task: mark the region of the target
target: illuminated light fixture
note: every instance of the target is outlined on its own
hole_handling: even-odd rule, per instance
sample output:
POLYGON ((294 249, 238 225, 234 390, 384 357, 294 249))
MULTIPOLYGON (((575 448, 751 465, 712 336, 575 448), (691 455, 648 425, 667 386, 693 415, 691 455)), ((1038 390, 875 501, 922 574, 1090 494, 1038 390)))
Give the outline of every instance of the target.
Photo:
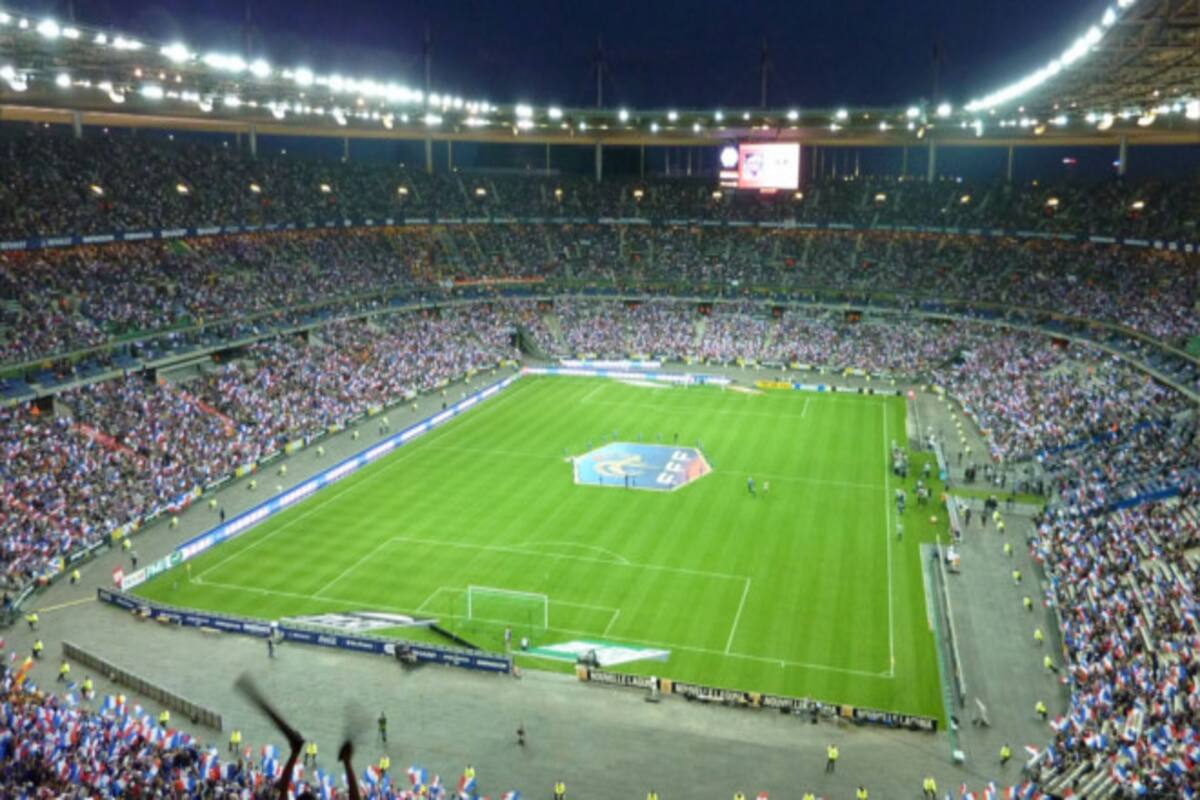
POLYGON ((750 120, 750 113, 748 112, 743 112, 742 118, 745 122, 746 121, 750 120))
POLYGON ((640 188, 635 188, 632 193, 635 200, 640 201, 644 196, 644 190, 640 188))
POLYGON ((921 113, 919 108, 915 106, 909 106, 906 111, 906 117, 911 120, 915 120, 921 113))
POLYGON ((885 132, 889 130, 891 126, 885 121, 881 121, 879 124, 879 129, 881 132, 885 132))
POLYGON ((1145 202, 1142 200, 1135 200, 1131 205, 1131 209, 1137 211, 1142 211, 1145 207, 1145 202))
POLYGON ((712 199, 716 200, 720 200, 724 194, 719 190, 714 190, 711 194, 712 199))
MULTIPOLYGON (((984 97, 970 102, 966 107, 968 111, 991 110, 1008 103, 1040 86, 1082 58, 1100 43, 1108 29, 1118 20, 1114 12, 1110 22, 1103 23, 1109 16, 1107 10, 1101 26, 1093 25, 1084 34, 1080 36, 1056 58, 1040 68, 1018 80, 984 97)), ((1118 2, 1122 9, 1132 4, 1132 0, 1124 3, 1118 2)))
POLYGON ((189 52, 185 45, 179 42, 176 42, 161 48, 160 53, 173 63, 178 64, 188 61, 192 58, 192 53, 189 52))
POLYGON ((256 194, 260 194, 262 190, 259 184, 255 183, 250 183, 249 188, 250 192, 256 194))
POLYGON ((515 108, 515 114, 518 119, 532 119, 534 112, 531 106, 524 104, 518 104, 515 108))
POLYGON ((515 124, 516 129, 521 130, 529 130, 533 128, 534 124, 533 120, 529 119, 518 119, 515 124))
POLYGON ((70 87, 71 83, 70 76, 66 73, 59 73, 55 79, 55 84, 60 88, 66 89, 70 87))
POLYGON ((1046 207, 1051 208, 1057 208, 1060 204, 1059 198, 1053 196, 1048 198, 1045 202, 1046 207))
POLYGON ((98 33, 93 39, 93 43, 99 45, 103 46, 108 44, 108 39, 106 35, 102 33, 98 33))
POLYGON ((1200 119, 1200 100, 1188 100, 1185 106, 1185 115, 1187 119, 1192 120, 1200 119))
POLYGON ((133 39, 128 39, 122 36, 118 36, 112 41, 112 45, 115 49, 125 51, 140 51, 144 46, 140 41, 133 39))
POLYGON ((586 120, 581 120, 579 123, 579 131, 588 131, 588 126, 586 120))
POLYGON ((241 57, 234 54, 226 54, 213 52, 204 55, 201 60, 206 65, 214 69, 236 73, 245 71, 247 66, 245 61, 241 57))
POLYGON ((314 84, 315 76, 311 69, 301 67, 293 72, 293 79, 296 84, 302 87, 308 87, 314 84))
POLYGON ((1140 127, 1148 127, 1154 124, 1157 118, 1157 114, 1152 111, 1140 116, 1137 120, 1137 125, 1140 127))
POLYGON ((1107 28, 1112 26, 1117 21, 1117 12, 1112 8, 1110 7, 1105 10, 1101 20, 1101 25, 1107 28))
POLYGON ((800 191, 796 191, 793 195, 793 200, 798 201, 803 200, 804 194, 800 191))
POLYGON ((701 129, 701 125, 696 121, 692 126, 693 133, 700 133, 701 129))
POLYGON ((1104 113, 1101 117, 1097 125, 1098 130, 1105 131, 1111 129, 1115 121, 1114 115, 1110 113, 1104 113))
POLYGON ((25 76, 16 72, 12 66, 0 67, 0 79, 4 80, 14 92, 23 92, 27 90, 28 86, 27 80, 25 76))
MULTIPOLYGON (((919 140, 923 139, 926 133, 926 126, 922 126, 916 131, 916 136, 919 140)), ((912 130, 913 123, 909 123, 909 130, 912 130)))
POLYGON ((739 158, 738 149, 730 144, 721 149, 719 156, 721 166, 726 169, 731 169, 737 166, 739 158))
POLYGON ((268 108, 273 117, 278 120, 283 120, 285 117, 287 109, 287 103, 268 103, 268 108))
POLYGON ((630 118, 630 114, 627 109, 621 108, 618 113, 618 117, 619 121, 623 122, 627 122, 630 118))
POLYGON ((562 109, 557 107, 550 107, 547 112, 549 119, 554 120, 561 120, 563 115, 562 109))
POLYGON ((236 109, 241 107, 242 103, 241 99, 237 95, 231 94, 226 94, 223 99, 223 105, 228 108, 236 109))
POLYGON ((877 203, 882 203, 886 201, 887 197, 885 193, 879 192, 874 195, 874 201, 877 203))
POLYGON ((324 194, 329 194, 332 190, 331 186, 327 183, 320 183, 319 188, 320 192, 324 194))
POLYGON ((409 194, 409 189, 405 186, 402 185, 397 188, 397 195, 404 197, 409 194))
POLYGON ((178 183, 175 187, 177 193, 181 195, 188 195, 190 190, 187 185, 182 183, 178 183))
POLYGON ((485 197, 487 193, 486 189, 481 186, 475 188, 474 193, 476 197, 485 197))
POLYGON ((952 108, 951 104, 947 102, 943 102, 938 105, 936 109, 936 113, 939 118, 946 118, 950 116, 952 112, 952 108))
POLYGON ((63 38, 74 41, 77 40, 81 37, 81 33, 77 28, 71 27, 64 27, 61 32, 63 38))
POLYGON ((961 205, 966 205, 970 203, 971 197, 969 194, 965 194, 960 197, 959 201, 961 205))
POLYGON ((90 184, 89 189, 93 195, 100 197, 104 196, 105 193, 103 188, 96 184, 90 184))
POLYGON ((714 114, 714 120, 717 122, 723 122, 724 118, 723 111, 717 110, 714 114))
POLYGON ((38 23, 36 30, 43 37, 52 40, 57 39, 61 33, 61 29, 58 23, 52 19, 45 19, 38 23))
POLYGON ((343 111, 339 108, 335 108, 330 111, 331 115, 339 126, 346 126, 347 122, 347 119, 343 111))
POLYGON ((835 122, 830 124, 829 129, 834 132, 840 131, 843 128, 835 122))
POLYGON ((1056 126, 1061 127, 1068 125, 1069 120, 1068 116, 1064 114, 1059 114, 1050 121, 1056 126))
POLYGON ((1039 136, 1043 135, 1047 130, 1045 123, 1034 126, 1033 131, 1035 136, 1039 136))
POLYGON ((433 113, 428 113, 423 117, 423 121, 426 126, 434 127, 440 125, 443 121, 441 116, 433 113))
POLYGON ((799 117, 799 113, 797 109, 792 109, 787 112, 787 119, 790 121, 797 121, 799 117))
POLYGON ((7 25, 12 23, 12 17, 8 13, 0 11, 0 24, 7 25))
POLYGON ((835 114, 835 118, 840 121, 845 121, 848 117, 848 109, 842 108, 837 110, 835 114))
POLYGON ((488 122, 484 119, 476 116, 468 116, 464 121, 464 123, 467 127, 474 128, 485 126, 488 122))
POLYGON ((196 101, 198 109, 205 113, 211 113, 213 109, 212 98, 201 98, 196 101))
POLYGON ((667 116, 669 121, 674 122, 678 120, 678 112, 673 110, 669 111, 667 116))
POLYGON ((250 73, 258 78, 263 79, 269 76, 271 72, 271 68, 268 62, 260 58, 250 63, 249 68, 250 73))
POLYGON ((650 126, 650 131, 653 133, 657 133, 659 130, 659 126, 657 122, 652 122, 650 126))
POLYGON ((974 128, 975 134, 977 138, 982 137, 984 129, 984 126, 981 120, 975 120, 972 126, 974 128))
POLYGON ((146 84, 139 90, 139 94, 143 97, 150 100, 160 100, 164 98, 165 93, 162 87, 154 84, 146 84))
POLYGON ((557 187, 554 191, 555 198, 560 200, 563 196, 563 190, 561 187, 557 187))

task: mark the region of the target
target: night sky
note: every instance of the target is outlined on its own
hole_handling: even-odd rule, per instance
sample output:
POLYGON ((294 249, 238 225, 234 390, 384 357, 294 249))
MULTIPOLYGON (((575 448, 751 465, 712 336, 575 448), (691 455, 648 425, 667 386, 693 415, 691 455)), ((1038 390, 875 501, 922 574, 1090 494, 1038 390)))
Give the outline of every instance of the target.
MULTIPOLYGON (((900 105, 932 97, 934 45, 942 43, 941 94, 957 104, 1029 71, 1058 53, 1103 13, 1105 0, 951 0, 783 2, 690 0, 515 0, 508 2, 477 0, 346 0, 318 2, 250 0, 255 52, 280 65, 307 65, 317 70, 421 82, 421 40, 427 24, 434 39, 433 88, 489 101, 592 105, 596 95, 590 64, 598 36, 602 39, 610 71, 604 104, 647 108, 758 105, 758 51, 766 36, 773 68, 769 100, 777 106, 900 105)), ((241 50, 246 0, 74 0, 77 22, 105 25, 163 41, 181 38, 196 49, 241 50)), ((13 7, 66 17, 67 0, 24 0, 13 7)))

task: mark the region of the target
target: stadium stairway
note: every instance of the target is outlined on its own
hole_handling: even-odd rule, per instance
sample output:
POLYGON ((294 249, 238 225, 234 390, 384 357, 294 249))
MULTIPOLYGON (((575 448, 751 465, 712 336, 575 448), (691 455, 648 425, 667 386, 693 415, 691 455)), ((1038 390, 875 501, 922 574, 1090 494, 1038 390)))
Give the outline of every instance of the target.
POLYGON ((699 314, 694 323, 694 327, 695 331, 691 346, 693 352, 699 352, 702 343, 704 338, 707 327, 707 318, 699 314))
POLYGON ((551 336, 554 343, 554 349, 558 352, 567 352, 566 343, 563 335, 561 323, 556 314, 552 312, 547 312, 541 316, 551 336))

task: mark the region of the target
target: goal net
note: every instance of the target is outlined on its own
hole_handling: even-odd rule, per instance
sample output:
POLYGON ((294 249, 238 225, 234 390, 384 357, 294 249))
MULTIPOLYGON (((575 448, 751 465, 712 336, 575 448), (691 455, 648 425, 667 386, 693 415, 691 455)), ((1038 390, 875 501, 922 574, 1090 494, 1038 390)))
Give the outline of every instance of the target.
POLYGON ((516 627, 543 630, 549 627, 549 604, 547 594, 524 592, 491 587, 471 585, 467 587, 466 598, 466 618, 471 621, 493 623, 516 627))

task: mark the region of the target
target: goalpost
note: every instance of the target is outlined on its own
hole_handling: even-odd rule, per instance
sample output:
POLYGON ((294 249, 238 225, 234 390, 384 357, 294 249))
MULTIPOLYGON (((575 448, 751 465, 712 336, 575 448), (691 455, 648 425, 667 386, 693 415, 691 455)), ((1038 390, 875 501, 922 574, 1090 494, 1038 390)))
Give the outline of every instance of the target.
POLYGON ((468 585, 466 593, 466 620, 538 627, 545 631, 549 626, 549 603, 547 595, 539 593, 518 591, 486 586, 468 585))

